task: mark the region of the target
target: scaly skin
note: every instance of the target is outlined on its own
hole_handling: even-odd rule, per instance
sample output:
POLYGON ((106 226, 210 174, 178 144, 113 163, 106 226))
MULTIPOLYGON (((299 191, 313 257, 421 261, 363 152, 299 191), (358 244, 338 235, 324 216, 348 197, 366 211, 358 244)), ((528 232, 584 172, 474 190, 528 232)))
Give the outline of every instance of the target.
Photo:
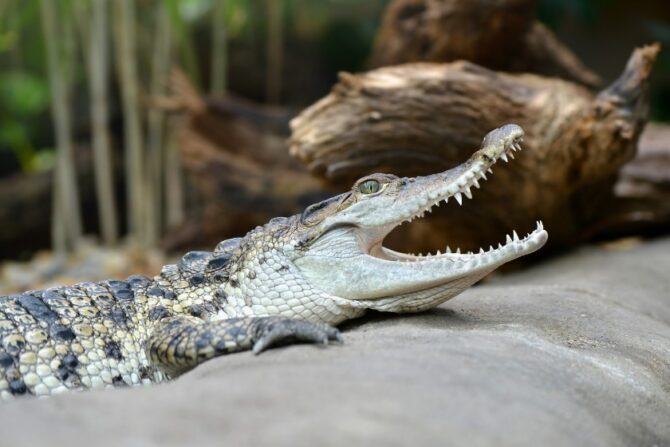
POLYGON ((548 237, 541 225, 523 240, 508 237, 506 245, 478 254, 447 253, 420 257, 395 252, 382 246, 383 239, 393 228, 423 214, 442 201, 471 196, 470 190, 496 161, 515 151, 524 132, 516 125, 507 125, 488 134, 479 150, 465 163, 449 171, 425 177, 407 178, 376 174, 360 179, 349 192, 307 208, 302 215, 275 219, 240 238, 221 242, 213 252, 190 252, 176 265, 166 265, 154 279, 133 275, 125 281, 106 281, 24 293, 0 298, 0 395, 4 400, 20 395, 48 395, 70 390, 156 383, 173 378, 215 356, 250 349, 258 353, 271 346, 294 341, 318 342, 341 341, 339 332, 332 326, 372 309, 396 312, 417 312, 437 306, 462 291, 505 262, 539 249, 548 237))

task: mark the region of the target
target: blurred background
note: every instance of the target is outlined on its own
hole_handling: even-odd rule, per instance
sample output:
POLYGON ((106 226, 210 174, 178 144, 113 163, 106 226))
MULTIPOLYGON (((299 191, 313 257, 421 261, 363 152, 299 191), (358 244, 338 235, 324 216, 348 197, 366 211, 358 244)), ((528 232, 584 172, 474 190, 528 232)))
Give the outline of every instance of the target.
MULTIPOLYGON (((237 103, 262 105, 285 126, 287 119, 329 92, 340 71, 364 71, 388 0, 0 0, 0 226, 0 259, 27 260, 38 250, 52 250, 61 254, 81 249, 83 235, 107 248, 129 240, 145 254, 158 247, 167 233, 182 223, 191 203, 190 180, 182 171, 176 130, 179 120, 170 103, 171 69, 178 66, 198 93, 210 98, 236 98, 237 103)), ((537 0, 537 17, 606 84, 618 76, 633 47, 656 41, 664 45, 651 80, 651 120, 670 122, 670 6, 666 0, 537 0)))

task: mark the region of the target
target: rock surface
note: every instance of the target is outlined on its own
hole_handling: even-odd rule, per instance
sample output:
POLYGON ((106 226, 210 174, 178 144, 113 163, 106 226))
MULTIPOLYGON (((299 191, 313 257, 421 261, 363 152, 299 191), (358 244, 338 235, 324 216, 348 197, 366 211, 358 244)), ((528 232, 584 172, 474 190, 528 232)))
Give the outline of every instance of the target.
POLYGON ((247 352, 211 361, 172 383, 148 388, 79 393, 42 400, 15 401, 0 406, 1 445, 99 446, 238 445, 346 446, 357 445, 444 445, 495 446, 529 445, 578 446, 670 445, 670 239, 650 241, 633 247, 587 248, 520 273, 496 277, 485 284, 471 289, 429 313, 406 316, 374 315, 344 326, 345 345, 325 348, 301 346, 273 350, 256 357, 247 352))

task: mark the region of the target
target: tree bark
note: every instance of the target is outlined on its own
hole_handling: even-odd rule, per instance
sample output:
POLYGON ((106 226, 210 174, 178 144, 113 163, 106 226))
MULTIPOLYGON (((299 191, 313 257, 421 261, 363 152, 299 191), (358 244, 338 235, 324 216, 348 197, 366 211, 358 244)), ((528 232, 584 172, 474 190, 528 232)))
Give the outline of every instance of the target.
POLYGON ((395 0, 388 6, 376 39, 370 63, 373 68, 411 62, 449 62, 462 59, 496 70, 519 72, 528 72, 558 77, 592 87, 598 85, 599 77, 583 65, 569 49, 559 42, 556 36, 535 20, 536 0, 437 0, 395 0))
POLYGON ((224 238, 239 236, 274 217, 301 212, 307 206, 328 197, 336 192, 308 173, 300 163, 288 155, 285 140, 288 130, 288 119, 277 109, 265 108, 240 101, 229 95, 224 99, 204 100, 181 72, 173 74, 172 88, 176 95, 177 104, 185 110, 184 122, 179 131, 178 139, 181 149, 182 163, 196 192, 190 204, 186 222, 171 231, 164 241, 164 247, 175 251, 200 247, 211 247, 224 238))
POLYGON ((331 93, 296 117, 291 124, 290 152, 308 165, 312 171, 343 188, 355 178, 373 171, 391 172, 400 175, 419 175, 440 171, 461 163, 469 157, 489 130, 509 122, 517 123, 525 129, 524 149, 513 163, 495 167, 493 177, 462 207, 450 204, 434 212, 432 218, 414 222, 396 244, 412 241, 414 249, 425 251, 454 242, 468 250, 499 242, 501 236, 513 229, 524 231, 531 229, 538 218, 544 221, 551 235, 549 245, 555 248, 576 244, 585 237, 585 229, 592 227, 610 208, 614 196, 613 189, 619 169, 635 155, 637 141, 647 119, 646 83, 659 47, 654 45, 635 50, 621 78, 595 97, 586 89, 565 81, 528 74, 518 75, 495 72, 467 62, 444 64, 410 64, 383 68, 359 75, 343 74, 331 93))

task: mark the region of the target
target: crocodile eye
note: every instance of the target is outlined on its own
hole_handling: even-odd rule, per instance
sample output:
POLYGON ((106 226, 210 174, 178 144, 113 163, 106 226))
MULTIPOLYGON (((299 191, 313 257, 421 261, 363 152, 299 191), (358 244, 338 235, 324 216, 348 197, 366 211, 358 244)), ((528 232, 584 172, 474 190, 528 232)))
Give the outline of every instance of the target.
POLYGON ((371 179, 364 182, 359 185, 359 189, 361 193, 366 194, 373 194, 379 191, 381 187, 380 183, 376 180, 371 179))

